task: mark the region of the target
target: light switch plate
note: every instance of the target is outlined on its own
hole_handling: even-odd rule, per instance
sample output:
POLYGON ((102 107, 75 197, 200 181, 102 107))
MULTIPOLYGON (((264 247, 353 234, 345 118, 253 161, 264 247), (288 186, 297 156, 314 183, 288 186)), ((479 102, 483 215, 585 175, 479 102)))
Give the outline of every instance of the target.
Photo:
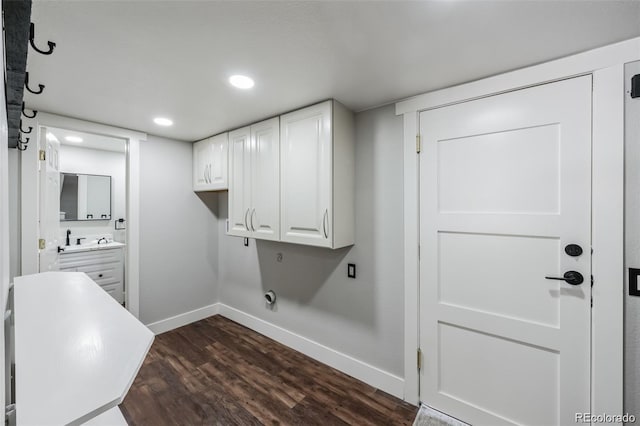
POLYGON ((629 295, 636 296, 640 296, 640 290, 638 281, 640 277, 640 269, 634 268, 629 268, 628 279, 629 295))

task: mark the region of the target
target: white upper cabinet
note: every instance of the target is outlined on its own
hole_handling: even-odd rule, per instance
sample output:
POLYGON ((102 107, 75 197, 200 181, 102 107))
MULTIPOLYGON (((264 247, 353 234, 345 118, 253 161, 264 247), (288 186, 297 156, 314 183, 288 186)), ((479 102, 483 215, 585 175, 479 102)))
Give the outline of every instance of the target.
POLYGON ((280 217, 279 212, 279 120, 277 117, 233 131, 229 133, 229 199, 228 206, 229 228, 228 233, 231 235, 278 241, 280 237, 279 228, 280 217))
POLYGON ((193 191, 211 191, 224 190, 228 189, 228 134, 224 133, 200 141, 193 144, 193 191))
POLYGON ((279 204, 280 180, 279 158, 280 138, 279 118, 276 117, 251 126, 252 154, 252 181, 251 198, 252 209, 250 214, 249 223, 255 238, 279 241, 280 237, 280 208, 279 204))
POLYGON ((229 133, 229 174, 228 211, 229 228, 228 233, 232 235, 248 237, 251 233, 247 218, 251 208, 251 142, 250 127, 248 126, 229 133))
POLYGON ((354 121, 353 114, 336 101, 327 101, 284 115, 280 117, 280 173, 280 201, 281 241, 336 249, 354 244, 354 198, 355 194, 354 159, 354 121))

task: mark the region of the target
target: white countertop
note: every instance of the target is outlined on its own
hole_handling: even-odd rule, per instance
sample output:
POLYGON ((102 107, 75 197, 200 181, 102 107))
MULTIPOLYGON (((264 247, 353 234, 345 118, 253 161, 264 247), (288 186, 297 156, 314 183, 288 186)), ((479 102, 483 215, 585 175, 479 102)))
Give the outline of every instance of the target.
POLYGON ((85 274, 77 272, 48 272, 16 278, 14 286, 16 382, 16 405, 17 425, 52 425, 81 424, 121 403, 135 377, 154 338, 152 332, 121 306, 85 274))
POLYGON ((63 246, 64 251, 60 252, 60 255, 64 255, 66 253, 72 253, 88 251, 99 250, 111 249, 123 247, 126 245, 123 243, 113 241, 106 243, 100 244, 94 243, 90 243, 79 245, 75 245, 63 246))
POLYGON ((127 423, 122 413, 118 407, 115 407, 82 424, 85 426, 127 426, 127 423))

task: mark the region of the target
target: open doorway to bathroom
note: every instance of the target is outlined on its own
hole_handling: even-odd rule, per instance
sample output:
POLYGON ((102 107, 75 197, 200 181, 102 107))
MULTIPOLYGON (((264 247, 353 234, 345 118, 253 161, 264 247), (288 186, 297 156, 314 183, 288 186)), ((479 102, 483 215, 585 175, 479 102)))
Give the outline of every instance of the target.
MULTIPOLYGON (((40 266, 42 255, 50 254, 53 271, 59 269, 57 262, 60 257, 57 246, 66 246, 66 231, 71 223, 60 220, 60 166, 66 167, 63 158, 61 163, 60 151, 62 144, 58 137, 47 140, 47 129, 63 129, 80 134, 108 137, 124 142, 126 149, 124 156, 126 171, 125 212, 123 216, 113 208, 111 221, 95 221, 83 223, 97 225, 100 231, 112 230, 113 239, 118 242, 119 237, 113 221, 124 217, 124 222, 118 223, 118 227, 124 226, 125 245, 122 251, 124 255, 124 299, 126 308, 134 317, 139 317, 139 289, 140 285, 139 262, 139 206, 140 145, 148 138, 145 133, 48 113, 40 111, 35 119, 29 123, 33 128, 35 134, 33 140, 39 143, 22 152, 19 159, 20 195, 20 224, 19 269, 16 274, 27 275, 50 270, 40 266), (42 232, 42 220, 49 221, 44 231, 51 230, 48 234, 42 232), (57 191, 40 190, 50 184, 56 187, 57 191), (39 172, 43 167, 51 173, 44 173, 48 180, 43 179, 43 174, 39 172), (43 150, 47 160, 40 160, 43 150), (48 208, 47 214, 43 216, 41 211, 48 208), (47 154, 46 150, 52 150, 51 156, 47 154)), ((78 242, 71 234, 70 245, 78 242)), ((107 174, 92 170, 89 174, 107 174)), ((75 142, 78 146, 86 145, 84 138, 82 143, 75 142)))
POLYGON ((40 219, 39 223, 41 240, 39 263, 40 272, 52 270, 84 272, 119 303, 126 307, 127 282, 125 278, 127 237, 127 139, 47 126, 40 128, 40 159, 39 177, 40 183, 40 219))

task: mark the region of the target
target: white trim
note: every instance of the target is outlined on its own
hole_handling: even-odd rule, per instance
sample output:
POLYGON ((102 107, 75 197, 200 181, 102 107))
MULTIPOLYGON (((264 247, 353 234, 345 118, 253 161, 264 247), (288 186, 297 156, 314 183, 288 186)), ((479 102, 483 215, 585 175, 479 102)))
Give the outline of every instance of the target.
POLYGON ((140 148, 138 139, 130 138, 127 144, 126 167, 126 195, 127 205, 126 240, 127 244, 125 252, 126 259, 125 264, 125 286, 126 292, 125 297, 127 309, 137 318, 139 318, 139 253, 140 206, 139 208, 140 190, 139 182, 140 174, 140 148))
POLYGON ((38 194, 38 172, 37 159, 39 147, 39 126, 34 122, 31 139, 29 140, 34 142, 24 151, 20 152, 20 183, 21 221, 20 246, 21 254, 20 258, 21 264, 21 275, 30 275, 38 272, 38 214, 39 205, 38 194))
POLYGON ((221 315, 285 345, 329 366, 341 371, 372 386, 399 398, 403 397, 404 379, 375 367, 302 336, 226 305, 220 303, 220 315, 221 315))
POLYGON ((184 313, 162 320, 145 325, 156 335, 161 334, 206 318, 219 314, 221 303, 216 303, 211 305, 210 305, 184 313))
POLYGON ((404 281, 405 285, 404 300, 404 322, 405 326, 404 335, 405 348, 404 355, 404 377, 405 383, 404 400, 417 405, 419 401, 419 386, 417 364, 417 350, 419 346, 419 325, 417 320, 419 305, 419 280, 419 262, 417 248, 419 244, 419 180, 414 176, 419 176, 418 163, 418 155, 416 151, 416 136, 418 132, 417 121, 418 113, 414 112, 404 114, 404 252, 404 281))
POLYGON ((622 64, 640 59, 640 37, 630 40, 543 64, 454 87, 420 95, 396 104, 396 114, 404 114, 405 126, 404 142, 405 152, 404 176, 405 300, 405 399, 411 403, 419 393, 417 368, 415 370, 416 332, 418 325, 418 310, 414 305, 419 296, 417 261, 418 208, 416 190, 419 178, 417 165, 410 159, 410 152, 415 150, 416 123, 418 111, 439 107, 584 74, 594 74, 593 145, 593 241, 594 247, 593 270, 596 281, 593 292, 594 306, 592 317, 592 412, 622 413, 623 373, 622 369, 623 331, 622 307, 623 301, 623 150, 623 106, 624 86, 622 64))
POLYGON ((623 402, 624 264, 624 64, 619 65, 593 73, 593 86, 592 221, 592 245, 594 252, 592 260, 592 272, 594 279, 592 317, 592 413, 623 414, 623 402))
MULTIPOLYGON (((39 112, 35 120, 33 141, 39 140, 40 127, 55 127, 125 139, 127 143, 127 242, 125 275, 126 291, 126 307, 135 317, 139 317, 139 143, 148 137, 145 133, 43 112, 39 112)), ((21 265, 22 275, 38 273, 38 252, 37 248, 38 230, 38 209, 37 142, 21 154, 21 208, 22 216, 21 239, 21 265)))

